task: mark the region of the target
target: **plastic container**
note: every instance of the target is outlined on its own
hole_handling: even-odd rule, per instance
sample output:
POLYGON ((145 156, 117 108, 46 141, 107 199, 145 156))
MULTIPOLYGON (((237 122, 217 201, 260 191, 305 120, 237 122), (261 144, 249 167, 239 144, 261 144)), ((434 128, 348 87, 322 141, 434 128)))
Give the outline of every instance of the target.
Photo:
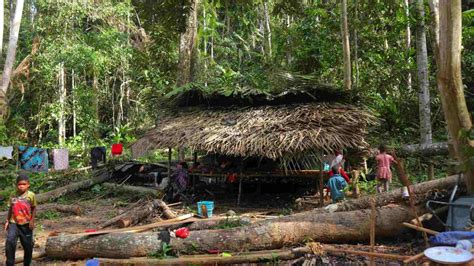
POLYGON ((213 213, 214 206, 214 202, 212 201, 199 201, 201 202, 197 202, 198 215, 202 216, 211 217, 212 217, 213 213), (207 212, 208 213, 203 214, 202 211, 204 209, 204 207, 207 212))

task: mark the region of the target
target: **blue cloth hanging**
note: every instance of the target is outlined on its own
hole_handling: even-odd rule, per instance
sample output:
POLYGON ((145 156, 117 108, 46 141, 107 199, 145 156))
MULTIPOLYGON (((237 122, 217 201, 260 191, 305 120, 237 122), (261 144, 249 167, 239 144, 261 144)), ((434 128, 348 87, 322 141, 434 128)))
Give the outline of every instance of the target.
POLYGON ((48 163, 49 165, 47 149, 38 148, 34 147, 20 146, 18 148, 20 165, 21 169, 29 171, 40 172, 48 172, 48 163))

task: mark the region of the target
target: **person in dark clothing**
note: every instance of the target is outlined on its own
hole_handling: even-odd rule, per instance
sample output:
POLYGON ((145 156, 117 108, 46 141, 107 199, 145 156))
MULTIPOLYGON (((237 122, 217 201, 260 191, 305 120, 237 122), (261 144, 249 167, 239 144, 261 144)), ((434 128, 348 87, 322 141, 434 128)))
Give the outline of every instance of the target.
POLYGON ((96 169, 98 165, 98 162, 101 162, 106 163, 106 148, 104 147, 95 147, 91 149, 91 163, 92 169, 96 169))

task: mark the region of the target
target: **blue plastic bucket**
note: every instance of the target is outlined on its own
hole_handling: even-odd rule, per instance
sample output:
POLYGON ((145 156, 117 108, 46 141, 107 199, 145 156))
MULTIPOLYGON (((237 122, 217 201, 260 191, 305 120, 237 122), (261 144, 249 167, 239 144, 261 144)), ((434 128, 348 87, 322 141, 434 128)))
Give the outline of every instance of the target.
POLYGON ((207 217, 212 217, 213 213, 214 206, 214 202, 212 201, 199 201, 201 202, 197 202, 198 215, 203 216, 202 211, 202 206, 204 205, 206 207, 207 213, 207 217))

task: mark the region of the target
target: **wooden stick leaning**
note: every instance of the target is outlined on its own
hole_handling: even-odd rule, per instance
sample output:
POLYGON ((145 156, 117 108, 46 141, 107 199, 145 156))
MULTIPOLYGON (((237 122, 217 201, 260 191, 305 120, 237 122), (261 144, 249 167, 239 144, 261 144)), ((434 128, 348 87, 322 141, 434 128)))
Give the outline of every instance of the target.
POLYGON ((440 232, 436 231, 422 227, 414 225, 409 223, 403 222, 402 224, 407 227, 411 228, 424 233, 427 234, 435 235, 440 234, 438 233, 440 232))
MULTIPOLYGON (((403 185, 407 187, 409 199, 409 203, 412 210, 414 214, 416 221, 416 223, 422 227, 423 227, 416 209, 415 203, 414 194, 412 190, 410 182, 406 174, 402 163, 397 157, 395 153, 392 154, 397 163, 395 164, 398 175, 403 185)), ((427 235, 425 231, 422 231, 423 236, 426 248, 427 247, 429 247, 428 239, 427 235)))

